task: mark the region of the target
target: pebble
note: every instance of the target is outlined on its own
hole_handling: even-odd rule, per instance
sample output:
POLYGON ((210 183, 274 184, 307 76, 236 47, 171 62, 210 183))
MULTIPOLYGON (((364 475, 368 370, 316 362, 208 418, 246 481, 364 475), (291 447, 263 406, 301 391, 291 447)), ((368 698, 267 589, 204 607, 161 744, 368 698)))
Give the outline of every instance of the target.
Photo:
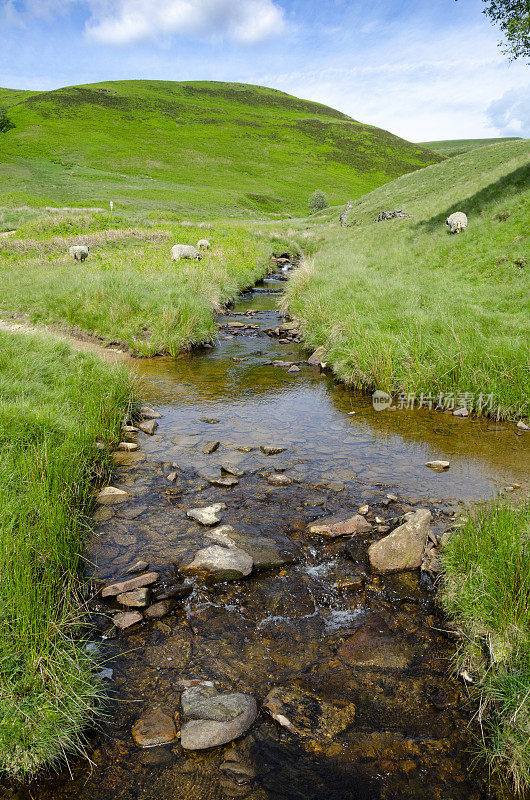
POLYGON ((453 415, 457 417, 468 417, 470 413, 468 409, 464 407, 460 407, 462 408, 458 408, 453 411, 453 415))
POLYGON ((367 514, 369 512, 370 508, 367 504, 360 506, 358 510, 358 513, 363 516, 367 514))
POLYGON ((199 418, 199 421, 208 424, 218 424, 220 423, 220 419, 216 418, 211 418, 205 417, 207 418, 199 418))
POLYGON ((524 431, 528 431, 530 430, 530 426, 523 421, 521 420, 520 419, 517 423, 517 428, 524 431))
POLYGON ((293 365, 288 369, 288 373, 297 373, 301 371, 299 367, 297 365, 293 365))

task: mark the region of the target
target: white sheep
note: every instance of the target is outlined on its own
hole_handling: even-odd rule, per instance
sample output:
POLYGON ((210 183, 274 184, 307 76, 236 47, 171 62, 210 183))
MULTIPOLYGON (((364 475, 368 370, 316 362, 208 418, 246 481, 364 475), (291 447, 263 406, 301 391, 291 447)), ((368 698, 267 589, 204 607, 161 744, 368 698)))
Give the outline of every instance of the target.
POLYGON ((171 260, 176 261, 182 259, 194 259, 201 260, 201 255, 198 250, 194 247, 190 245, 179 244, 175 244, 171 249, 171 260))
POLYGON ((446 220, 446 224, 449 228, 451 233, 454 234, 458 233, 467 228, 467 217, 465 213, 461 212, 455 212, 449 216, 446 220))
POLYGON ((89 254, 89 246, 83 245, 74 245, 69 248, 69 253, 74 259, 74 260, 83 262, 87 258, 89 254))
POLYGON ((210 242, 206 239, 200 239, 197 243, 197 248, 200 250, 208 250, 210 247, 210 242))

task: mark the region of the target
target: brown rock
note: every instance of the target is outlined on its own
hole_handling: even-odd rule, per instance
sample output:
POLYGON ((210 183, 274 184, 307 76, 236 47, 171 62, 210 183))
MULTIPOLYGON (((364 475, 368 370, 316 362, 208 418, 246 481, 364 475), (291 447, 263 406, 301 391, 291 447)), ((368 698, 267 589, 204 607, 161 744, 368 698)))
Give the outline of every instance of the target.
POLYGON ((141 747, 151 747, 163 745, 176 741, 177 738, 175 726, 172 717, 158 709, 150 709, 143 714, 137 721, 132 729, 132 736, 135 743, 141 747))
POLYGON ((352 515, 348 512, 344 512, 325 518, 321 519, 309 524, 308 528, 308 532, 313 535, 318 535, 325 536, 329 538, 335 538, 339 536, 349 535, 369 532, 372 528, 365 518, 359 514, 352 515))
POLYGON ((129 495, 127 491, 117 488, 118 487, 107 486, 100 490, 96 498, 97 502, 100 504, 112 504, 122 502, 128 499, 129 495))
POLYGON ((149 602, 149 589, 145 588, 139 588, 131 591, 118 594, 116 599, 121 604, 128 607, 145 608, 149 602))
POLYGON ((162 418, 162 414, 156 411, 151 408, 146 406, 142 406, 139 411, 141 417, 145 420, 151 420, 158 419, 162 418))
POLYGON ((420 509, 411 513, 408 520, 383 539, 370 545, 368 552, 370 563, 373 570, 381 573, 415 569, 421 566, 426 541, 430 528, 431 512, 427 509, 420 509))
POLYGON ((208 441, 202 448, 202 452, 207 455, 211 454, 216 451, 219 447, 220 443, 219 441, 208 441))
POLYGON ((406 650, 403 642, 399 641, 380 617, 375 614, 368 623, 361 628, 352 636, 347 639, 338 651, 338 657, 346 663, 352 666, 405 669, 410 661, 410 655, 406 650))
POLYGON ((288 448, 280 446, 260 446, 261 451, 266 455, 273 455, 278 454, 283 452, 288 448))
POLYGON ((280 486, 287 486, 292 484, 292 478, 282 474, 274 473, 267 477, 267 481, 270 485, 279 487, 280 486))
POLYGON ((146 587, 154 583, 158 580, 159 574, 155 572, 150 572, 124 581, 111 584, 103 588, 102 593, 102 597, 116 596, 122 593, 129 592, 135 589, 146 587))
POLYGON ((149 619, 160 619, 169 614, 174 606, 174 602, 167 600, 163 600, 153 604, 146 609, 145 613, 145 617, 149 619))
POLYGON ((124 630, 142 621, 142 614, 136 611, 130 612, 125 612, 117 614, 113 617, 113 622, 115 626, 121 630, 124 630))
POLYGON ((128 442, 123 441, 118 444, 117 450, 119 451, 128 452, 133 452, 137 450, 138 448, 138 443, 128 442))
POLYGON ((154 434, 158 426, 157 420, 153 419, 143 421, 138 425, 138 429, 149 435, 154 435, 154 434))

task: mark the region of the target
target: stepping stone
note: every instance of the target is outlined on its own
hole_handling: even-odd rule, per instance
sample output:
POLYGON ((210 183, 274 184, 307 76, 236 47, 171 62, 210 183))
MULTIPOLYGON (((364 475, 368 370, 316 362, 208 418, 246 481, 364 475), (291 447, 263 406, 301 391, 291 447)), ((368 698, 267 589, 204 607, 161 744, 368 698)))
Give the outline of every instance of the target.
POLYGON ((370 545, 368 552, 371 567, 375 572, 384 573, 415 569, 421 566, 426 542, 430 530, 431 512, 427 509, 418 509, 417 511, 411 512, 407 521, 381 540, 370 545))
POLYGON ((238 580, 250 574, 253 568, 253 559, 249 554, 235 547, 228 548, 214 544, 195 553, 193 561, 187 565, 181 567, 181 572, 188 574, 201 574, 215 582, 238 580))
POLYGON ((225 487, 231 487, 237 485, 239 482, 237 478, 233 476, 225 476, 219 477, 215 476, 213 477, 207 477, 206 479, 210 484, 214 486, 225 487))
POLYGON ((235 465, 228 461, 223 461, 220 466, 222 472, 223 472, 236 477, 241 477, 245 475, 244 471, 235 465))
POLYGON ((257 718, 258 712, 256 702, 252 696, 240 693, 228 694, 219 694, 213 686, 204 685, 187 689, 182 693, 182 708, 184 718, 188 720, 181 728, 181 744, 184 750, 201 750, 223 745, 237 738, 247 731, 257 718))
POLYGON ((148 605, 149 601, 150 592, 148 588, 140 588, 127 592, 121 593, 116 596, 117 601, 122 605, 129 607, 144 608, 148 605))
POLYGON ((133 452, 137 450, 138 450, 138 445, 137 443, 129 442, 120 442, 118 445, 117 449, 118 451, 127 452, 133 452))
POLYGON ((128 499, 129 495, 127 491, 118 488, 116 487, 108 486, 100 490, 96 497, 97 502, 100 504, 111 504, 123 502, 128 499))
POLYGON ((261 451, 266 455, 273 455, 281 453, 287 450, 287 448, 280 446, 260 446, 261 451))
POLYGON ((159 577, 158 572, 151 572, 123 581, 114 583, 104 587, 101 594, 103 598, 108 597, 116 596, 120 594, 132 591, 139 588, 143 588, 149 586, 157 581, 159 577))
POLYGON ((143 713, 131 730, 134 742, 141 747, 148 748, 167 744, 176 741, 177 737, 176 730, 172 717, 158 709, 151 709, 143 713))
POLYGON ((340 536, 356 534, 368 532, 373 528, 361 514, 352 514, 344 512, 321 519, 309 524, 307 529, 310 534, 324 536, 330 538, 335 538, 340 536))
POLYGON ((158 426, 156 419, 151 419, 146 421, 142 421, 138 426, 139 430, 140 430, 147 434, 153 436, 158 426))
POLYGON ((226 504, 222 503, 218 503, 207 507, 201 508, 189 509, 185 512, 187 516, 205 526, 211 526, 219 523, 221 519, 219 512, 226 509, 226 504))

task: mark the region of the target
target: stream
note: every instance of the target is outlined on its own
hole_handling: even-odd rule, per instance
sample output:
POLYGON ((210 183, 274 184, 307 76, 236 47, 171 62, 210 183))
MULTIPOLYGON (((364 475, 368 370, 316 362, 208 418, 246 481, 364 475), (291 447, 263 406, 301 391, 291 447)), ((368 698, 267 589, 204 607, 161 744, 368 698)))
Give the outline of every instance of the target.
POLYGON ((330 373, 308 365, 302 344, 265 334, 285 321, 276 309, 283 276, 272 276, 242 297, 218 320, 221 326, 215 347, 177 357, 130 361, 140 380, 142 399, 162 414, 154 436, 138 433, 139 451, 115 454, 116 469, 112 485, 130 492, 126 502, 97 508, 95 531, 86 551, 87 576, 106 583, 121 578, 134 562, 143 558, 169 588, 180 583, 177 569, 207 544, 207 530, 186 516, 186 510, 223 502, 222 522, 269 545, 276 557, 274 565, 242 580, 211 585, 192 578, 192 590, 161 620, 142 622, 116 634, 110 620, 119 607, 92 601, 94 638, 109 699, 105 716, 89 735, 87 748, 92 764, 79 757, 59 773, 29 785, 19 796, 36 800, 215 800, 244 797, 254 800, 438 800, 494 800, 484 766, 473 766, 474 738, 478 730, 466 686, 449 672, 456 641, 445 628, 428 585, 420 586, 418 570, 385 575, 370 572, 366 547, 398 524, 405 512, 429 507, 434 535, 440 535, 459 519, 462 501, 471 502, 515 486, 515 491, 527 491, 528 446, 513 428, 429 411, 375 411, 370 398, 338 384, 330 373), (155 707, 178 719, 181 691, 195 681, 211 681, 220 691, 252 694, 261 710, 251 729, 233 742, 207 751, 184 751, 179 742, 143 749, 133 742, 130 731, 142 713, 155 707), (309 522, 343 511, 354 513, 366 504, 372 531, 350 538, 326 539, 306 533, 309 522), (275 686, 285 692, 287 714, 298 732, 282 727, 261 705, 275 686), (233 487, 214 486, 209 481, 227 460, 242 474, 233 487), (452 466, 439 474, 424 466, 429 459, 447 459, 452 466), (287 486, 269 485, 271 473, 293 479, 287 486), (273 361, 295 362, 300 370, 291 372, 273 361), (220 442, 210 455, 203 452, 206 442, 220 442), (260 447, 283 449, 267 456, 260 447))

